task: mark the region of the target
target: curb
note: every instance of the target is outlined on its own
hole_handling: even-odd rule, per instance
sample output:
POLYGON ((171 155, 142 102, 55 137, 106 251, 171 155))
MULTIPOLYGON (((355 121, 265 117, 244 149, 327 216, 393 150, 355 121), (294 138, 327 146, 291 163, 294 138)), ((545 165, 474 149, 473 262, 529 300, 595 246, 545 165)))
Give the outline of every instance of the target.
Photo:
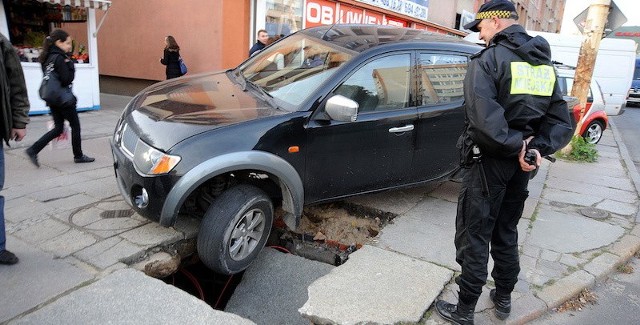
MULTIPOLYGON (((571 274, 561 279, 555 283, 541 290, 536 296, 546 304, 546 313, 566 302, 585 289, 594 287, 598 283, 607 279, 609 275, 615 271, 617 266, 625 263, 635 255, 640 249, 640 227, 637 223, 630 232, 616 241, 610 249, 604 250, 603 254, 589 261, 582 269, 571 274)), ((628 173, 637 193, 640 193, 640 176, 633 162, 626 146, 623 142, 620 134, 611 119, 609 125, 623 161, 627 168, 628 173)), ((640 219, 640 210, 636 215, 636 224, 640 219)), ((542 316, 537 310, 532 313, 542 316)), ((530 314, 523 317, 529 319, 530 314)))

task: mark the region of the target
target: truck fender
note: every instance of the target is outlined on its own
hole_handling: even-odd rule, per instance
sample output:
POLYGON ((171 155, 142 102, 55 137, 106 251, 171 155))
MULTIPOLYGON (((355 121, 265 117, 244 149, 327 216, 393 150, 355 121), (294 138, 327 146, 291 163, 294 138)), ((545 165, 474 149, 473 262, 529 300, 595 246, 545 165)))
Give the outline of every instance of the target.
POLYGON ((167 196, 161 212, 159 223, 165 226, 172 226, 176 221, 179 210, 191 192, 210 179, 218 175, 236 170, 255 169, 274 175, 278 178, 283 198, 282 206, 285 213, 284 221, 291 230, 296 228, 302 213, 304 202, 304 188, 301 178, 293 166, 280 157, 270 153, 261 151, 244 151, 226 154, 209 159, 196 166, 179 179, 167 196))

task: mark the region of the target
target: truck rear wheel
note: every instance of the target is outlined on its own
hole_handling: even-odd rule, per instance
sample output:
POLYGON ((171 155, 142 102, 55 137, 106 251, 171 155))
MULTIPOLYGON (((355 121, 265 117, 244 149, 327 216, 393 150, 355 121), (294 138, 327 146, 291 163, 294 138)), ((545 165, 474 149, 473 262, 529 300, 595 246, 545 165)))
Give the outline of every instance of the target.
POLYGON ((242 271, 247 268, 263 248, 269 236, 273 220, 273 205, 269 197, 257 187, 249 185, 238 185, 227 190, 217 197, 208 209, 203 218, 197 240, 197 248, 199 257, 207 267, 219 273, 226 274, 234 274, 242 271))

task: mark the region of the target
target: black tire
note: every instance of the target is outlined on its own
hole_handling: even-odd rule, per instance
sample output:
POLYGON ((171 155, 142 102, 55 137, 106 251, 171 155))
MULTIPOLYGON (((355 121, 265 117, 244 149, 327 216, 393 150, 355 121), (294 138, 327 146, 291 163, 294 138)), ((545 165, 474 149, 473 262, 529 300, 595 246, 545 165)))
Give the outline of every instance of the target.
POLYGON ((213 201, 203 218, 197 240, 197 251, 202 262, 209 268, 216 272, 229 275, 241 272, 249 266, 263 248, 269 236, 273 220, 273 205, 269 197, 259 188, 249 185, 238 185, 225 191, 213 201))
POLYGON ((602 137, 604 129, 604 125, 601 121, 595 120, 594 120, 587 127, 582 135, 586 142, 594 144, 598 143, 602 137))

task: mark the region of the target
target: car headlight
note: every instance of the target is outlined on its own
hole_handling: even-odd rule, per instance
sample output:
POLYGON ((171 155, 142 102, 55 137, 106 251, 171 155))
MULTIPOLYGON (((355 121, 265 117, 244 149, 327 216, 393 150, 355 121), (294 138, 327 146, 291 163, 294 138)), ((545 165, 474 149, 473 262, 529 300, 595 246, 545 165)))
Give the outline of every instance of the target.
POLYGON ((148 175, 156 175, 169 173, 180 161, 181 157, 164 153, 148 145, 139 139, 135 150, 134 159, 134 163, 137 169, 142 173, 148 175))

